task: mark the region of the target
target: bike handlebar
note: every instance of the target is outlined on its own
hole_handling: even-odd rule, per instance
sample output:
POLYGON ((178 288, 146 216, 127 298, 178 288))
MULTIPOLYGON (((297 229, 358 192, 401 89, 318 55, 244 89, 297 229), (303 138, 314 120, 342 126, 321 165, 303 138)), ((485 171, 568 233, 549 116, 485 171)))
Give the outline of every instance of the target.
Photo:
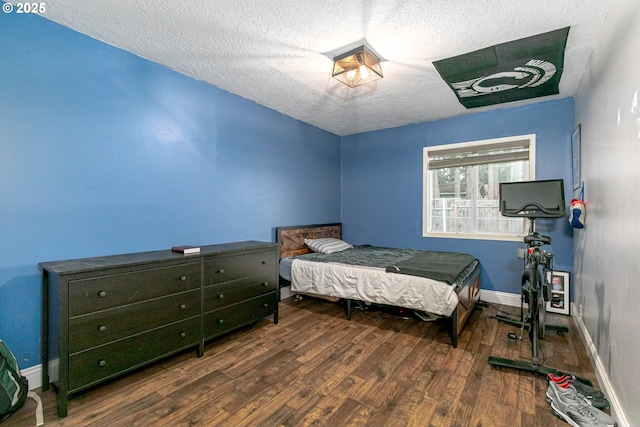
POLYGON ((551 208, 542 206, 539 204, 534 202, 528 203, 516 209, 506 209, 506 203, 503 201, 501 208, 501 213, 503 216, 516 217, 539 218, 557 218, 564 217, 566 213, 564 206, 559 206, 551 208))

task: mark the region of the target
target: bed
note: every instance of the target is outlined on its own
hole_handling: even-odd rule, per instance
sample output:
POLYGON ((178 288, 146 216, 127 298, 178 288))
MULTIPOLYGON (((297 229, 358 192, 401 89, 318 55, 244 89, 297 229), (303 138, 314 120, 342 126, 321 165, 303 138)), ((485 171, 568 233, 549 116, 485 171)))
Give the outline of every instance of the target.
POLYGON ((346 317, 351 321, 351 311, 354 301, 385 306, 401 307, 413 310, 423 320, 443 319, 449 323, 453 348, 457 347, 457 339, 464 325, 473 311, 480 295, 480 262, 472 256, 461 253, 388 248, 366 245, 354 246, 342 241, 342 228, 340 223, 276 227, 276 239, 280 246, 280 275, 281 287, 291 286, 291 294, 305 294, 335 300, 345 300, 346 317), (317 249, 314 245, 325 244, 331 247, 317 249), (311 251, 310 246, 314 247, 318 252, 311 251))

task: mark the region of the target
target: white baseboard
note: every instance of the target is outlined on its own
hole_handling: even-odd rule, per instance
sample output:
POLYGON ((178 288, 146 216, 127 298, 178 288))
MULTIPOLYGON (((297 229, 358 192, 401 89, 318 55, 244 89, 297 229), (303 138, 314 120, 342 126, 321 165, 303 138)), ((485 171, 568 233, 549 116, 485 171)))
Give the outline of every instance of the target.
POLYGON ((289 286, 284 287, 280 288, 280 300, 283 300, 292 296, 296 294, 291 291, 291 287, 289 286))
POLYGON ((480 294, 480 298, 482 301, 510 306, 520 307, 521 301, 521 295, 517 294, 495 291, 481 289, 480 294))
POLYGON ((42 386, 42 365, 37 365, 35 366, 20 370, 22 375, 28 379, 29 390, 33 390, 42 386))
POLYGON ((632 427, 628 419, 611 383, 593 342, 581 317, 576 314, 578 312, 577 307, 572 306, 573 320, 579 331, 583 342, 591 360, 599 385, 607 397, 611 406, 610 408, 612 417, 617 421, 619 427, 632 427))

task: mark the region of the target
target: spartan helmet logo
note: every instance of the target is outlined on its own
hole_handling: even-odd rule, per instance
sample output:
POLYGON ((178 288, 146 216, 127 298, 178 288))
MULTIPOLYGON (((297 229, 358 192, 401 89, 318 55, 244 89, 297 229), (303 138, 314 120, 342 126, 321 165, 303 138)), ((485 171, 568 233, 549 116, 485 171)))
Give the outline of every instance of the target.
POLYGON ((550 79, 556 72, 556 66, 548 61, 536 59, 532 59, 523 66, 515 67, 513 71, 500 72, 490 75, 451 84, 452 87, 457 93, 460 98, 464 98, 475 97, 515 89, 520 89, 540 86, 550 79))

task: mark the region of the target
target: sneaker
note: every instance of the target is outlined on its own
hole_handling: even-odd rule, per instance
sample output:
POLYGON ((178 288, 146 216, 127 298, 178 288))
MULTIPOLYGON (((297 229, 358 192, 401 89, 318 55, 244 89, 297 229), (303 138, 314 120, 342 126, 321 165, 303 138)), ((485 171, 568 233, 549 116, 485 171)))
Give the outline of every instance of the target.
POLYGON ((598 409, 591 406, 590 401, 582 395, 572 386, 565 388, 561 387, 553 381, 549 381, 546 394, 547 400, 551 405, 552 410, 558 415, 570 424, 576 427, 595 426, 601 426, 612 427, 616 426, 615 421, 610 416, 598 409))
POLYGON ((586 405, 591 406, 590 401, 584 396, 577 392, 577 391, 574 387, 570 386, 564 389, 554 382, 552 381, 548 383, 548 387, 546 393, 546 399, 549 404, 556 400, 560 400, 566 405, 570 404, 579 405, 586 405))
POLYGON ((588 385, 581 382, 573 375, 554 376, 553 374, 548 374, 546 379, 550 382, 554 382, 563 388, 566 388, 572 386, 581 394, 587 398, 594 407, 601 409, 607 409, 610 405, 604 393, 588 385))
POLYGON ((598 410, 598 409, 588 405, 568 405, 562 409, 554 402, 552 402, 551 407, 552 412, 558 417, 574 427, 613 427, 618 426, 612 418, 609 422, 603 421, 601 416, 594 411, 602 412, 598 410))

